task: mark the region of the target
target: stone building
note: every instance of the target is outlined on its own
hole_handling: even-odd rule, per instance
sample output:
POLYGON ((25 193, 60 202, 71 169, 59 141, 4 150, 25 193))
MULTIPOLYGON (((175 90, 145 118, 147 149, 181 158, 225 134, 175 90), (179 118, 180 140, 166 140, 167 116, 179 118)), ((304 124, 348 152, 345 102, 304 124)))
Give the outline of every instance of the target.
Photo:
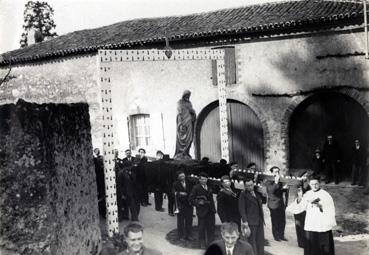
MULTIPOLYGON (((1 87, 1 104, 13 102, 19 98, 32 102, 42 103, 46 102, 63 103, 88 102, 94 147, 102 147, 102 131, 101 92, 99 86, 98 49, 120 50, 114 54, 128 54, 129 50, 146 49, 164 49, 167 41, 172 49, 225 49, 228 110, 230 161, 238 161, 243 167, 252 160, 263 169, 275 164, 285 168, 307 168, 314 149, 321 146, 327 133, 331 133, 336 137, 343 151, 344 162, 349 162, 349 151, 355 137, 367 144, 368 107, 367 62, 364 57, 365 43, 362 4, 349 1, 307 1, 271 3, 185 16, 131 20, 100 28, 73 32, 48 41, 3 54, 0 64, 3 77, 11 69, 6 81, 1 87)), ((176 104, 185 88, 192 91, 191 99, 198 116, 195 141, 192 152, 194 158, 208 157, 215 162, 221 158, 220 147, 217 82, 215 61, 200 61, 116 62, 110 76, 114 81, 112 94, 115 138, 115 148, 122 152, 129 147, 135 151, 140 147, 146 148, 151 156, 159 148, 172 156, 174 152, 176 104)))
POLYGON ((322 146, 327 134, 333 134, 342 150, 342 176, 349 176, 350 153, 354 139, 359 138, 366 148, 368 141, 369 86, 368 61, 365 57, 365 39, 362 4, 349 1, 322 1, 308 0, 270 3, 184 16, 141 19, 126 21, 99 28, 72 32, 47 41, 2 54, 0 58, 0 109, 4 109, 21 99, 27 102, 41 104, 49 103, 60 104, 82 103, 88 105, 93 147, 104 147, 104 131, 111 129, 109 145, 122 153, 128 147, 135 152, 141 147, 145 148, 151 156, 159 149, 173 156, 176 138, 176 104, 185 89, 192 91, 191 102, 198 115, 194 143, 190 154, 197 159, 207 156, 213 161, 219 161, 221 157, 221 121, 219 115, 218 64, 203 51, 214 49, 224 53, 227 107, 228 149, 230 161, 236 161, 243 167, 253 160, 263 170, 275 164, 285 170, 311 167, 311 158, 315 149, 322 146), (169 61, 158 61, 164 49, 169 61), (110 84, 110 90, 101 89, 105 81, 110 84), (104 62, 110 62, 108 67, 104 66, 104 62), (110 124, 105 124, 109 115, 110 124))
MULTIPOLYGON (((61 103, 88 102, 94 147, 102 147, 102 133, 101 92, 99 87, 98 50, 103 49, 123 51, 141 49, 164 49, 167 41, 172 49, 225 49, 228 109, 230 161, 238 161, 243 167, 252 160, 263 169, 275 164, 285 168, 307 168, 315 147, 321 147, 327 133, 331 133, 336 137, 343 151, 344 163, 349 161, 349 151, 355 137, 367 144, 368 110, 367 61, 364 57, 365 43, 362 4, 348 1, 307 1, 271 3, 185 16, 131 20, 100 28, 73 32, 48 41, 3 54, 1 62, 2 77, 11 69, 7 80, 1 87, 1 104, 12 102, 20 98, 27 101, 40 103, 49 102, 61 103)), ((192 152, 194 158, 208 157, 215 162, 221 158, 220 147, 217 82, 215 61, 200 61, 116 62, 110 76, 115 81, 112 94, 115 138, 115 148, 122 152, 129 147, 135 151, 140 147, 146 148, 151 156, 158 148, 173 156, 175 143, 176 104, 185 89, 192 91, 191 101, 198 114, 196 137, 192 152)))

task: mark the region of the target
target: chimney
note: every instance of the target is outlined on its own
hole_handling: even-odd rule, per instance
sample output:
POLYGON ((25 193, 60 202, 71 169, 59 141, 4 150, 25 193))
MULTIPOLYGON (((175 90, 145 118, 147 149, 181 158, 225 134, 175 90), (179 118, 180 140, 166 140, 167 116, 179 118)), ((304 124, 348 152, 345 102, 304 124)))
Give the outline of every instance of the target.
POLYGON ((27 37, 27 44, 28 46, 34 44, 35 42, 35 31, 32 27, 28 32, 27 37))
POLYGON ((28 46, 36 43, 42 42, 44 38, 43 37, 42 33, 40 31, 33 28, 32 28, 28 31, 27 40, 27 44, 28 46))

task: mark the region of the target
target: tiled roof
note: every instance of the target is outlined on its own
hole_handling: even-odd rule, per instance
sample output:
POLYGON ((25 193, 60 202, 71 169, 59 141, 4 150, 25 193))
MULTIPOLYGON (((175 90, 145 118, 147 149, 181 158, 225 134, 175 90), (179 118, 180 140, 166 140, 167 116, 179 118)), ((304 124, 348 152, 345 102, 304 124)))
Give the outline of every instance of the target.
POLYGON ((225 36, 235 36, 250 37, 265 35, 278 34, 291 32, 308 31, 321 28, 327 29, 340 27, 348 25, 359 25, 363 23, 363 8, 361 3, 349 1, 299 0, 301 1, 293 1, 261 4, 190 15, 158 18, 149 18, 126 21, 94 29, 76 31, 24 48, 5 53, 0 56, 0 65, 6 65, 10 63, 20 63, 68 55, 91 52, 95 52, 99 49, 115 49, 148 47, 156 43, 164 43, 166 36, 170 42, 193 40, 209 40, 225 36))

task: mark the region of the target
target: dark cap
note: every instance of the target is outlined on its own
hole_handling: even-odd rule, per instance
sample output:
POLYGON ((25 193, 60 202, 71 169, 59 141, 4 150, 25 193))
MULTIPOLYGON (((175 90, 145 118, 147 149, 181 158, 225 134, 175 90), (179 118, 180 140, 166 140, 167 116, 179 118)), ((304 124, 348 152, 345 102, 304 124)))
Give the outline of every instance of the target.
POLYGON ((199 175, 199 177, 203 177, 208 178, 208 174, 204 172, 200 172, 199 175))

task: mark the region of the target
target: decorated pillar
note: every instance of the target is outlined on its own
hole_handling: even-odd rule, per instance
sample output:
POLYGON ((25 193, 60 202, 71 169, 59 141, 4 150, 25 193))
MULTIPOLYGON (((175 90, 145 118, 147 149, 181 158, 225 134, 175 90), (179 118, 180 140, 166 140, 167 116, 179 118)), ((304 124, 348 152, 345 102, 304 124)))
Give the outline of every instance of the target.
POLYGON ((225 70, 225 65, 224 56, 222 59, 218 59, 217 62, 217 76, 218 86, 219 108, 220 123, 221 153, 221 157, 229 162, 229 154, 228 131, 228 127, 227 104, 227 93, 226 89, 225 70))
POLYGON ((221 139, 222 157, 229 162, 228 141, 228 133, 226 95, 225 73, 224 60, 224 50, 219 49, 215 50, 208 49, 162 50, 156 50, 99 50, 99 64, 101 95, 103 134, 103 145, 104 167, 106 195, 107 221, 108 232, 109 236, 119 232, 118 223, 118 214, 116 190, 116 178, 114 168, 114 152, 115 148, 114 143, 112 97, 112 87, 113 81, 111 75, 111 69, 113 65, 117 66, 119 62, 161 61, 184 61, 217 60, 217 72, 220 110, 221 132, 221 139))
POLYGON ((101 101, 102 111, 103 139, 102 137, 103 145, 104 171, 106 202, 106 215, 108 235, 111 237, 115 233, 119 233, 119 229, 118 212, 116 190, 116 176, 114 168, 115 167, 114 158, 114 134, 113 129, 112 94, 111 76, 110 75, 112 64, 110 57, 107 55, 107 51, 101 50, 99 52, 100 64, 99 69, 100 75, 101 101))

